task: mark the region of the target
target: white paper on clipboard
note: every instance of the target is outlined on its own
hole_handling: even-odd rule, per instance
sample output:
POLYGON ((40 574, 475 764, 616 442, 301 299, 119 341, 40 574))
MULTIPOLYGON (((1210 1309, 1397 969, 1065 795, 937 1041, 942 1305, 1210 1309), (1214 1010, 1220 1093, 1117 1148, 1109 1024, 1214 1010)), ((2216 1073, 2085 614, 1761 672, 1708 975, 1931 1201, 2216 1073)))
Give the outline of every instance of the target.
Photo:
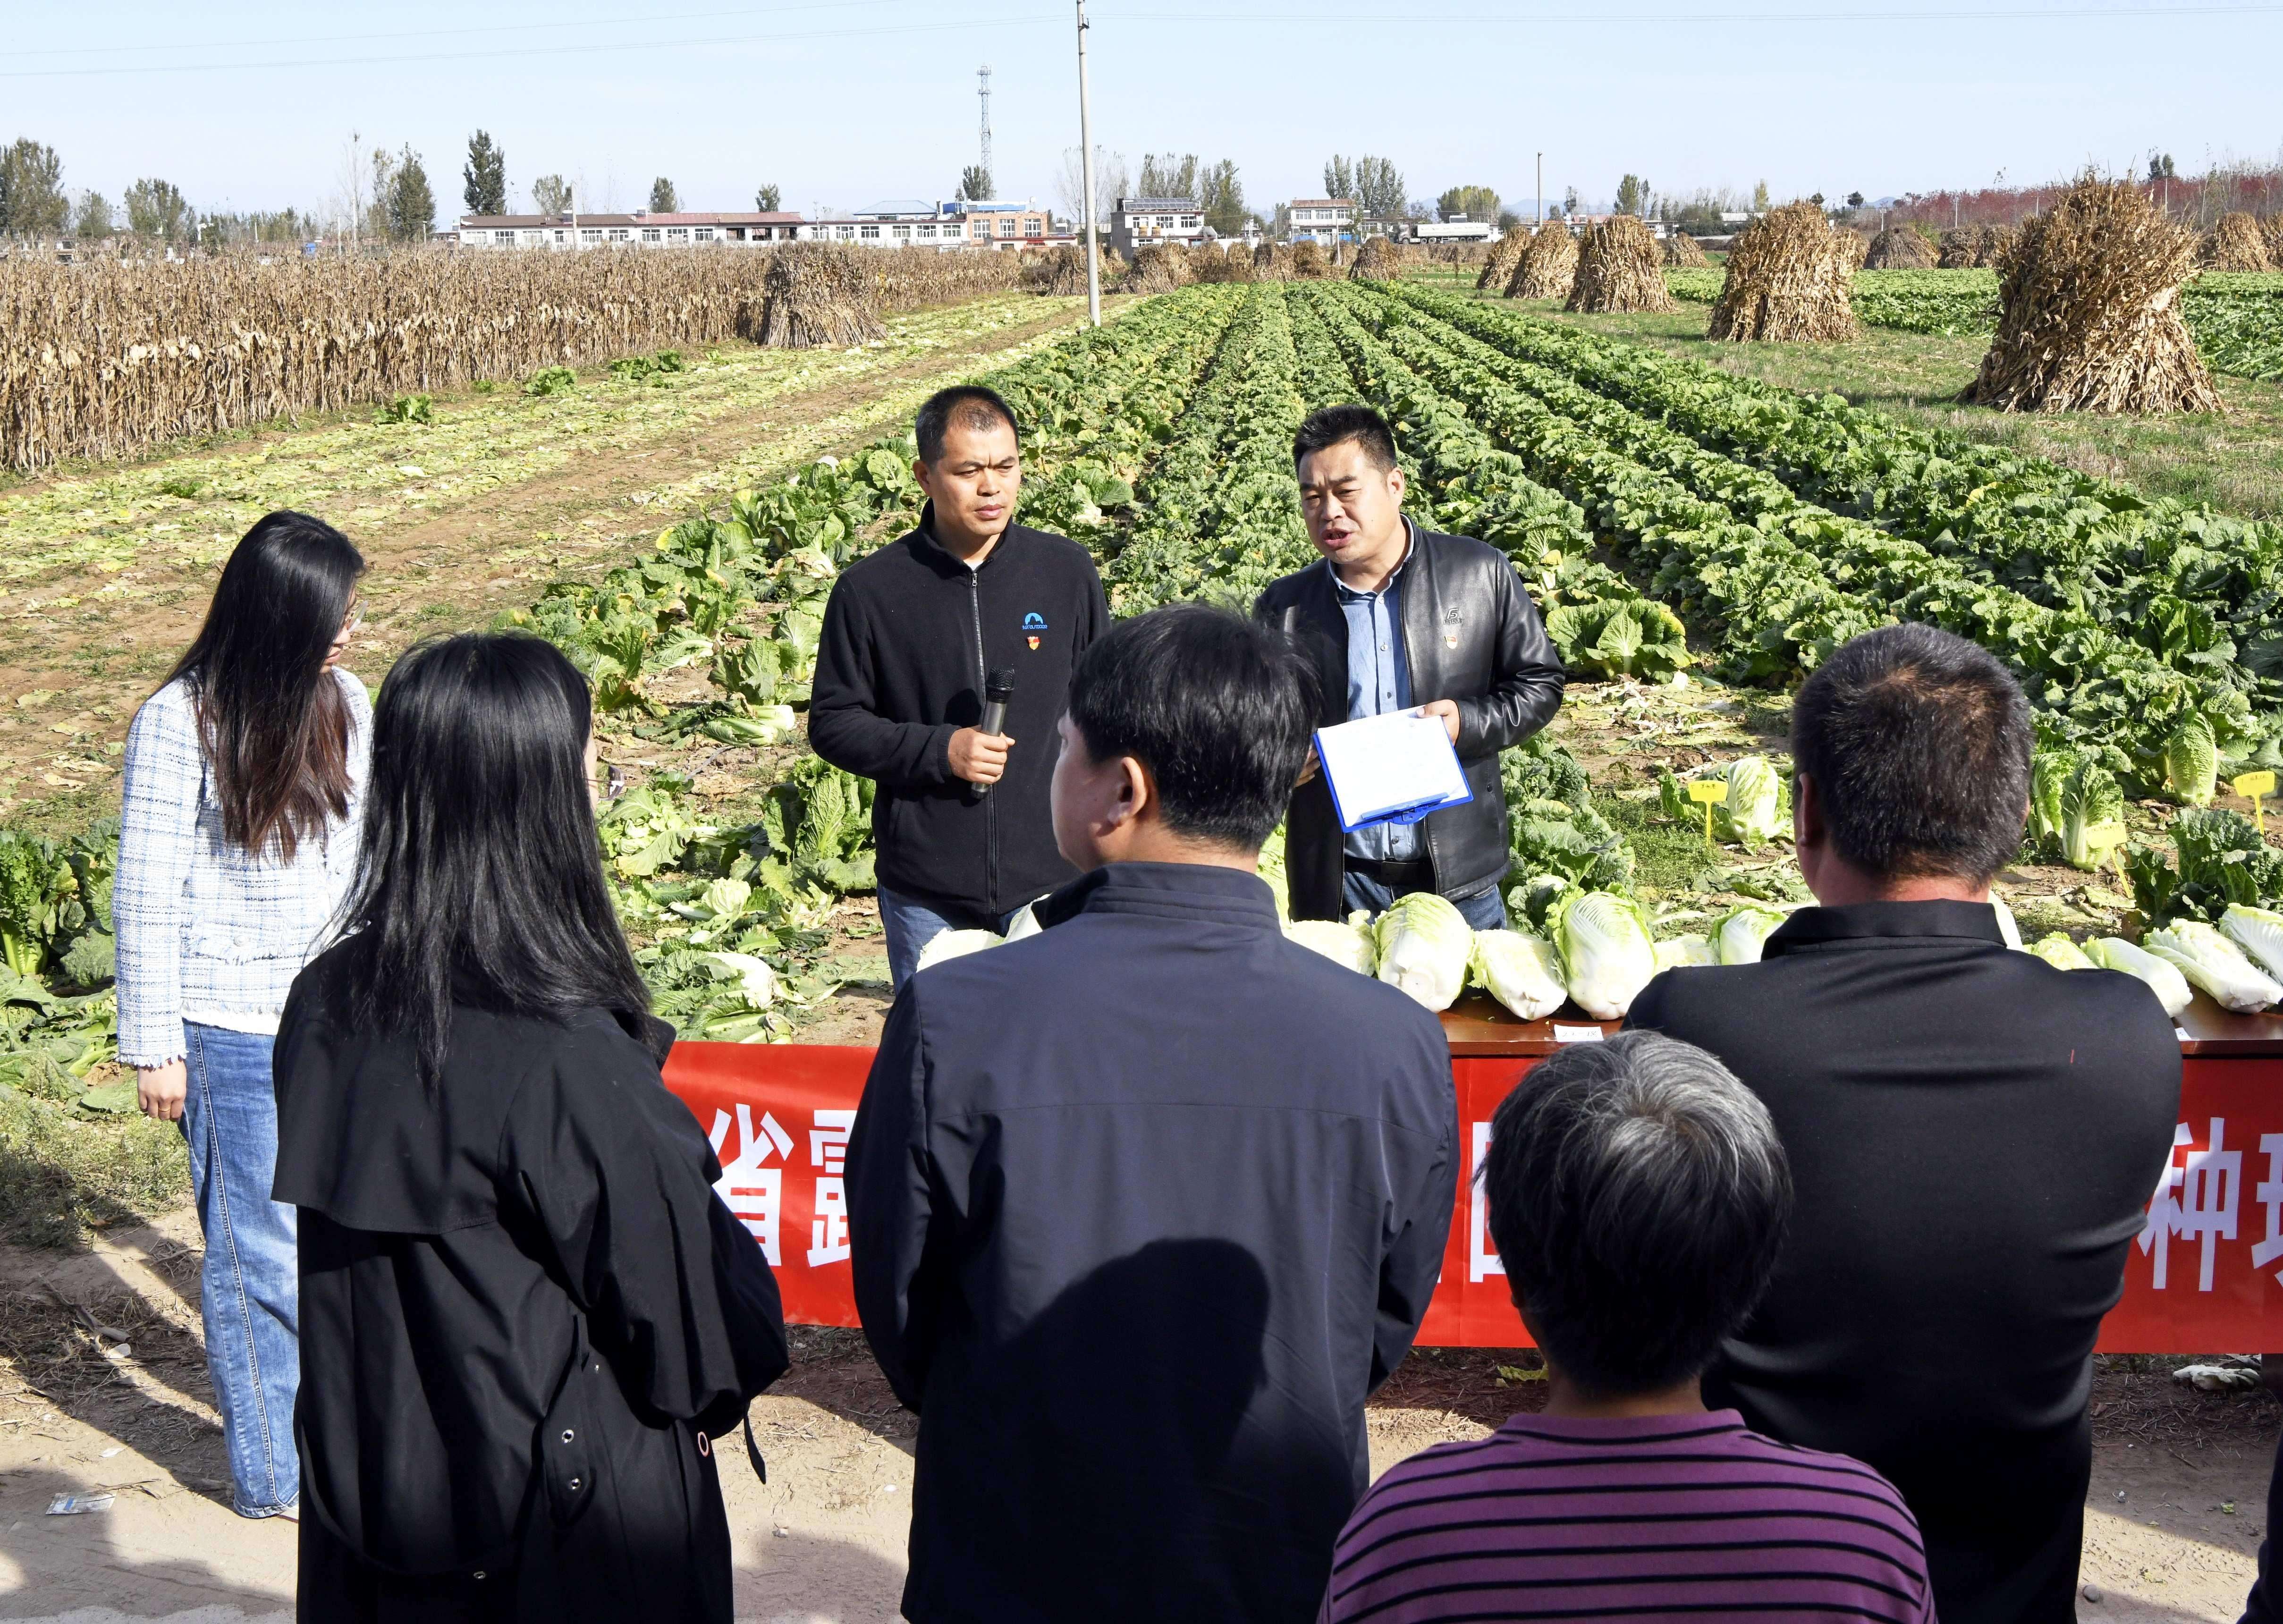
POLYGON ((1414 821, 1431 811, 1471 801, 1473 796, 1442 719, 1403 710, 1321 729, 1315 735, 1317 754, 1344 832, 1384 822, 1414 821))

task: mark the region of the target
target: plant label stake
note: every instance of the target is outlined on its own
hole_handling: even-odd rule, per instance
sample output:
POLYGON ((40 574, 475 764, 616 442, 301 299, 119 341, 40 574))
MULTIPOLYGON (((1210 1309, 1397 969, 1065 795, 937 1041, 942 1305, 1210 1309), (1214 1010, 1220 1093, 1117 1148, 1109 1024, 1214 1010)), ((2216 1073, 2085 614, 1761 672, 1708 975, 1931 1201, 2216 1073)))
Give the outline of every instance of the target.
POLYGON ((2240 775, 2232 782, 2236 792, 2253 800, 2256 825, 2263 837, 2264 833, 2263 797, 2274 792, 2276 785, 2275 773, 2269 769, 2240 775))
POLYGON ((1704 805, 1704 842, 1709 851, 1714 845, 1712 829, 1713 806, 1726 802, 1728 786, 1725 779, 1700 779, 1690 781, 1687 787, 1690 800, 1704 805))

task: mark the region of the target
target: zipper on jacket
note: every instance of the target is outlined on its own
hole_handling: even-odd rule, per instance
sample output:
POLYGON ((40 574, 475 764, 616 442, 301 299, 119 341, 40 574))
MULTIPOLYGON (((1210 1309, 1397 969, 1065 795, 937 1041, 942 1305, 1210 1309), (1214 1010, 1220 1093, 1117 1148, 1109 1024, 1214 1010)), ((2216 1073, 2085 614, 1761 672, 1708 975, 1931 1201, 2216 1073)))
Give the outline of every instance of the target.
MULTIPOLYGON (((979 569, 969 568, 968 575, 970 591, 971 624, 973 630, 978 699, 982 699, 987 691, 988 679, 980 614, 979 569)), ((984 796, 986 813, 986 882, 985 894, 988 903, 995 908, 998 896, 996 823, 997 796, 984 796)))

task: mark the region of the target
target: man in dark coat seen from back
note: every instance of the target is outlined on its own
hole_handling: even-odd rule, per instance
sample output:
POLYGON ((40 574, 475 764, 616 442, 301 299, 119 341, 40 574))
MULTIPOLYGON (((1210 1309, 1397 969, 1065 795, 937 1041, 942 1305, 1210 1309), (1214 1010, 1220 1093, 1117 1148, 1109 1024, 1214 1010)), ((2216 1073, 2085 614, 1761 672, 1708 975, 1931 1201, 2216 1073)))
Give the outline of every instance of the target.
POLYGON ((1792 1229, 1770 1292, 1705 1380, 1707 1403, 1736 1406, 1757 1432, 1866 1461, 1897 1487, 1920 1522, 1943 1624, 2061 1624, 2072 1619, 2091 1460, 2088 1403, 2093 1343, 2171 1148, 2182 1069, 2171 1019, 2144 982, 2112 971, 2063 972, 2006 946, 1990 898, 1990 879, 2017 854, 2027 814, 2032 731, 2028 703, 2012 677, 1986 650, 1930 627, 1901 623, 1855 638, 1812 675, 1794 703, 1795 824, 1800 869, 1820 905, 1800 910, 1768 938, 1759 964, 1667 972, 1637 998, 1628 1020, 1710 1049, 1767 1103, 1789 1157, 1798 1195, 1792 1229))
POLYGON ((1287 940, 1256 859, 1306 757, 1315 705, 1307 668, 1277 631, 1204 605, 1181 605, 1124 621, 1085 652, 1073 678, 1051 791, 1057 845, 1085 876, 1038 904, 1042 933, 918 972, 893 1006, 846 1154, 855 1296, 868 1339, 896 1392, 920 1417, 905 1616, 921 1621, 1167 1620, 1304 1624, 1317 1616, 1339 1529, 1369 1479, 1363 1404, 1406 1354, 1437 1282, 1453 1206, 1457 1128, 1447 1046, 1436 1019, 1402 994, 1287 940))

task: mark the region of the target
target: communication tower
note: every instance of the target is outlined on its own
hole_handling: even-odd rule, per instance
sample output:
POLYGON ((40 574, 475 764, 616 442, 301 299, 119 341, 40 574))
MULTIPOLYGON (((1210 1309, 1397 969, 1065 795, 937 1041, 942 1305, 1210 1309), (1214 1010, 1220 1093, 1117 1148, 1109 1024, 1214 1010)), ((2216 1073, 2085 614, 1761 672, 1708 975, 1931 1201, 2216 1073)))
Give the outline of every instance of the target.
POLYGON ((992 172, 992 129, 990 112, 992 67, 986 64, 978 68, 980 113, 980 166, 987 176, 992 172))

